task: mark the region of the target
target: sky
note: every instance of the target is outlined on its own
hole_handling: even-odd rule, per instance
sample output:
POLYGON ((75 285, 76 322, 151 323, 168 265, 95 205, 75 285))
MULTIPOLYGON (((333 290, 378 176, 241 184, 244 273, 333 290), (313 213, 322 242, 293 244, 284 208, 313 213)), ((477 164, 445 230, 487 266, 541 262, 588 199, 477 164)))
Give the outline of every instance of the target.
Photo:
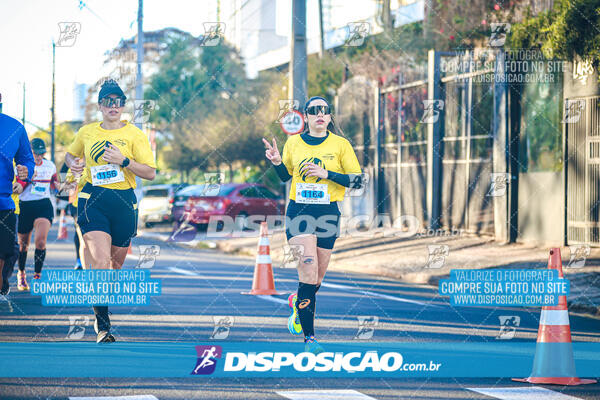
MULTIPOLYGON (((132 38, 137 32, 137 0, 86 0, 80 9, 80 0, 22 0, 18 1, 0 0, 0 88, 4 113, 20 120, 22 116, 22 83, 26 83, 26 120, 42 127, 48 127, 50 122, 52 62, 52 42, 60 38, 59 22, 80 22, 81 30, 72 47, 56 47, 56 113, 58 122, 73 119, 73 92, 75 83, 93 83, 100 77, 105 53, 117 46, 121 38, 132 38)), ((205 32, 202 22, 216 20, 216 0, 144 0, 144 32, 170 27, 176 27, 197 36, 205 32)), ((36 130, 32 125, 25 125, 30 134, 36 130)))

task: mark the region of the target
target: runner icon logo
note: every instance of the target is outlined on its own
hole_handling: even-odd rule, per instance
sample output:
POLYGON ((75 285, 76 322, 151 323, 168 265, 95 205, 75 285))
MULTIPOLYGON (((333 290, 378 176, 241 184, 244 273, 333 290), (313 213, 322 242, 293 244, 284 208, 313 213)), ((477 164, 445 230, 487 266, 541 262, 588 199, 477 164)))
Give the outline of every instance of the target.
POLYGON ((139 248, 140 254, 138 262, 135 268, 152 268, 155 264, 157 256, 160 254, 160 245, 140 245, 139 248))
POLYGON ((346 39, 344 45, 349 46, 357 47, 362 45, 366 37, 370 34, 371 28, 370 24, 367 22, 352 22, 347 25, 347 34, 346 39))
POLYGON ((293 110, 298 110, 299 108, 299 100, 289 99, 285 99, 281 100, 278 100, 279 106, 279 112, 277 117, 275 121, 276 124, 280 124, 282 120, 283 117, 289 112, 293 110))
POLYGON ((359 325, 358 330, 354 338, 356 340, 367 340, 372 338, 374 333, 375 328, 378 324, 378 316, 357 316, 359 325))
POLYGON ((577 99, 573 100, 567 99, 564 102, 564 114, 562 122, 565 123, 577 123, 580 119, 582 112, 585 108, 586 103, 585 99, 577 99))
POLYGON ((155 108, 155 100, 148 100, 144 99, 138 100, 136 99, 134 102, 134 114, 133 119, 134 123, 138 124, 147 123, 149 120, 150 114, 155 108))
POLYGON ((510 177, 508 173, 491 173, 491 180, 490 189, 487 194, 487 196, 496 197, 500 197, 505 195, 510 177))
POLYGON ((424 268, 437 269, 444 267, 446 257, 449 255, 449 245, 427 245, 429 254, 427 263, 424 268))
POLYGON ((204 175, 205 181, 204 185, 202 189, 202 196, 206 196, 208 197, 215 196, 219 196, 221 184, 224 182, 224 173, 205 173, 204 175))
POLYGON ((437 122, 441 113, 444 108, 445 101, 441 100, 423 100, 423 107, 424 105, 423 115, 420 121, 422 123, 426 123, 428 124, 437 122))
POLYGON ((214 325, 214 329, 210 339, 221 340, 225 339, 229 336, 230 330, 234 323, 234 316, 213 316, 214 325))
POLYGON ((225 23, 221 22, 203 22, 205 32, 201 40, 201 46, 215 46, 219 45, 221 41, 224 36, 225 27, 225 23))
POLYGON ((200 346, 195 346, 198 357, 196 365, 194 369, 191 374, 194 375, 206 375, 211 374, 215 371, 217 363, 216 359, 220 359, 222 355, 222 346, 212 346, 202 345, 200 346))
POLYGON ((75 44, 77 36, 81 31, 81 22, 58 22, 60 33, 59 38, 56 43, 56 47, 71 47, 75 44))
POLYGON ((283 251, 284 251, 282 266, 284 268, 296 268, 299 264, 300 260, 304 254, 304 245, 284 245, 283 251))
POLYGON ((511 28, 511 24, 507 23, 491 23, 491 32, 489 42, 489 46, 494 47, 500 47, 504 45, 506 38, 507 34, 509 33, 511 28))
POLYGON ((83 338, 85 333, 85 326, 89 326, 89 316, 69 316, 70 327, 66 337, 66 339, 73 340, 79 340, 83 338))
POLYGON ((581 268, 585 266, 586 259, 590 254, 591 250, 589 244, 583 244, 570 246, 569 247, 571 255, 567 268, 581 268))
POLYGON ((516 327, 520 326, 520 316, 499 316, 500 324, 500 331, 496 339, 509 340, 514 338, 516 331, 516 327))

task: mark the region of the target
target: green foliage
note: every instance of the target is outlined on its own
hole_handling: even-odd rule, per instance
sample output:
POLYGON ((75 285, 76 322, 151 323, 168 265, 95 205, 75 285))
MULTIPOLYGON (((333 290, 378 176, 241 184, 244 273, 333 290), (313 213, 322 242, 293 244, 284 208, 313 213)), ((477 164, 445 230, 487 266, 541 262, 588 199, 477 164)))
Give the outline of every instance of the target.
POLYGON ((512 26, 509 38, 509 44, 511 48, 521 48, 540 49, 546 54, 551 54, 556 58, 561 58, 567 60, 572 60, 577 57, 584 59, 590 59, 597 69, 600 65, 600 13, 600 0, 559 0, 555 4, 553 9, 535 16, 528 15, 523 21, 512 26))

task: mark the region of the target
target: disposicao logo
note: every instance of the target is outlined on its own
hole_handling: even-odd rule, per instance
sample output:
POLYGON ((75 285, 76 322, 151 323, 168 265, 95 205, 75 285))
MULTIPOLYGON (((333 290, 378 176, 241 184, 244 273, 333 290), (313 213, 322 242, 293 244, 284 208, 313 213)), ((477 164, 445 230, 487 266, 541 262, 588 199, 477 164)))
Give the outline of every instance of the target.
POLYGON ((304 372, 308 371, 321 372, 362 372, 369 370, 375 372, 393 372, 399 370, 403 364, 403 358, 401 354, 396 352, 386 352, 380 356, 376 351, 368 351, 364 353, 358 352, 343 353, 324 352, 317 355, 306 352, 296 354, 289 352, 263 352, 257 353, 227 352, 224 367, 224 372, 234 372, 238 371, 257 372, 280 371, 282 367, 290 367, 299 372, 304 372))
POLYGON ((197 361, 196 366, 191 374, 194 375, 206 375, 211 374, 215 371, 217 363, 217 359, 220 359, 222 355, 222 347, 217 345, 201 345, 196 347, 195 345, 198 357, 197 361))

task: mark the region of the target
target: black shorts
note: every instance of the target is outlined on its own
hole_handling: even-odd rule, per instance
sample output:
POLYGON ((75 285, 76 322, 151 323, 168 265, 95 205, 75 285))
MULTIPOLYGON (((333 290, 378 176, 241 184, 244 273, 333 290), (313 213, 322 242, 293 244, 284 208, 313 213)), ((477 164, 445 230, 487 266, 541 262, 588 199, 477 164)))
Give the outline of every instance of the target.
POLYGON ((44 198, 44 199, 28 201, 19 201, 19 206, 20 210, 18 222, 18 233, 22 234, 26 234, 33 231, 34 221, 39 218, 45 218, 49 220, 52 225, 54 214, 54 209, 49 198, 44 198))
POLYGON ((137 232, 137 201, 133 189, 118 190, 114 189, 109 189, 87 183, 78 195, 78 205, 77 209, 78 215, 77 223, 81 231, 82 235, 92 231, 100 231, 108 233, 111 237, 111 242, 113 246, 124 247, 128 247, 132 238, 136 236, 137 232))
POLYGON ((317 247, 325 249, 333 249, 335 241, 339 235, 340 212, 336 201, 329 204, 303 204, 297 203, 293 200, 290 200, 286 212, 286 234, 288 241, 292 237, 305 234, 315 234, 317 237, 317 247))
POLYGON ((14 247, 16 232, 16 216, 13 210, 0 210, 0 259, 5 260, 9 259, 14 253, 14 247))
POLYGON ((77 207, 76 207, 71 203, 70 203, 66 206, 65 211, 66 209, 66 214, 71 216, 76 219, 77 217, 77 207))

